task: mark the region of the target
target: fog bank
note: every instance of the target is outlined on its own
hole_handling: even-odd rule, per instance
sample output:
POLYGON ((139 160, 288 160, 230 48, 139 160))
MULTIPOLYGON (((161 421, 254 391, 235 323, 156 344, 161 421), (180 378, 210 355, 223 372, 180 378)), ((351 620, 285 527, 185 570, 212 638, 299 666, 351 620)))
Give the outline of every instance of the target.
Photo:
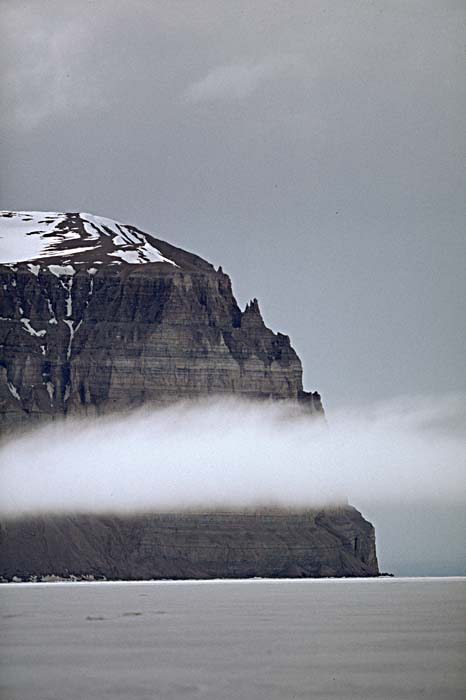
POLYGON ((85 420, 74 419, 41 428, 3 445, 0 478, 0 513, 3 517, 44 512, 108 512, 123 513, 148 510, 206 507, 309 506, 348 501, 358 507, 376 509, 378 504, 398 506, 427 502, 446 505, 462 503, 466 489, 465 399, 453 396, 398 400, 359 407, 352 406, 334 413, 328 423, 313 420, 288 403, 249 403, 236 400, 218 400, 179 404, 163 409, 138 411, 125 417, 85 420))

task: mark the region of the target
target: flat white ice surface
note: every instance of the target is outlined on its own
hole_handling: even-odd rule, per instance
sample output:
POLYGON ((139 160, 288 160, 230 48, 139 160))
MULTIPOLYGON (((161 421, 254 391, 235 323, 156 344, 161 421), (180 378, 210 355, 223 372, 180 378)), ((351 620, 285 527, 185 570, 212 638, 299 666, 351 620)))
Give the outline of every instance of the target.
POLYGON ((293 698, 329 700, 337 699, 400 700, 411 698, 464 699, 466 687, 465 668, 466 579, 303 580, 194 583, 31 584, 1 585, 0 697, 10 700, 104 700, 108 699, 141 700, 192 698, 207 700, 287 700, 293 698))

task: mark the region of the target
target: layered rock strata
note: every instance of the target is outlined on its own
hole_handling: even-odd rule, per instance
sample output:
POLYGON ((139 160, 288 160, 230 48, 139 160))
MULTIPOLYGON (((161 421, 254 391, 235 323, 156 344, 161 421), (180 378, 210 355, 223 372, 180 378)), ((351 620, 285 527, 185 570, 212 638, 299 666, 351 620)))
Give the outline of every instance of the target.
POLYGON ((101 516, 47 516, 4 522, 0 529, 0 575, 5 580, 39 578, 50 575, 68 578, 73 576, 115 579, 190 579, 268 577, 342 577, 375 576, 379 574, 375 546, 374 528, 354 508, 348 507, 321 510, 240 512, 164 513, 127 517, 101 516))
POLYGON ((292 347, 288 336, 273 332, 265 326, 256 299, 241 311, 233 295, 229 276, 204 260, 130 227, 120 227, 145 239, 132 247, 142 256, 150 243, 161 259, 129 263, 136 251, 124 247, 108 253, 109 240, 118 240, 116 224, 99 224, 104 232, 99 239, 100 247, 89 249, 85 226, 91 215, 68 214, 63 217, 48 236, 54 235, 52 250, 40 251, 35 259, 0 265, 0 424, 4 429, 69 415, 100 415, 153 403, 158 404, 213 394, 265 399, 287 399, 303 403, 311 412, 322 413, 320 394, 303 391, 301 362, 292 347), (126 257, 116 259, 117 252, 126 257))
MULTIPOLYGON (((266 328, 255 298, 242 312, 234 298, 229 277, 204 260, 128 225, 82 213, 4 212, 0 214, 0 361, 0 429, 3 433, 68 416, 98 416, 152 404, 157 405, 211 395, 236 396, 258 400, 288 400, 301 405, 310 415, 323 416, 320 394, 303 390, 301 363, 287 336, 266 328)), ((352 507, 319 510, 246 512, 162 513, 123 517, 97 515, 25 517, 5 520, 0 525, 0 575, 7 580, 55 575, 114 579, 321 576, 376 576, 378 571, 373 527, 352 507)))

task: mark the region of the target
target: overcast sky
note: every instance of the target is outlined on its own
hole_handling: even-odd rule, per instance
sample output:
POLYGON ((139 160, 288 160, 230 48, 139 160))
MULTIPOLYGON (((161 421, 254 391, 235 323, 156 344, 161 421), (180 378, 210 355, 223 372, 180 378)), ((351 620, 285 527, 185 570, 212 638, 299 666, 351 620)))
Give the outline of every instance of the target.
POLYGON ((465 389, 466 149, 466 8, 464 0, 287 1, 197 0, 2 1, 4 67, 1 208, 92 212, 133 224, 222 265, 231 276, 239 304, 258 296, 266 324, 289 335, 304 364, 306 389, 319 390, 329 411, 353 399, 380 399, 400 394, 450 393, 465 389))

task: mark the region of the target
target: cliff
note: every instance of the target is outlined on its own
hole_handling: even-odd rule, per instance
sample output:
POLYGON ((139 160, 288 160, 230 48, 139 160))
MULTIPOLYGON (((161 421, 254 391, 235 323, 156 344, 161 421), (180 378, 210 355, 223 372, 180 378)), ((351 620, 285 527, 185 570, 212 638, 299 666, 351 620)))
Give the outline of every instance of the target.
POLYGON ((87 214, 2 213, 0 234, 12 250, 0 268, 0 426, 3 430, 67 415, 100 415, 150 403, 161 404, 179 399, 230 394, 253 398, 291 399, 301 402, 312 412, 322 413, 320 394, 303 391, 301 363, 286 335, 274 333, 264 325, 256 299, 241 311, 232 293, 230 277, 206 261, 131 227, 87 214))
POLYGON ((0 528, 0 576, 9 581, 15 576, 24 580, 50 575, 122 579, 162 579, 266 577, 378 576, 374 528, 352 507, 343 507, 334 509, 301 511, 165 513, 126 517, 104 516, 68 516, 40 517, 4 522, 0 528))
MULTIPOLYGON (((303 391, 301 363, 287 336, 267 329, 255 298, 242 311, 234 298, 229 277, 203 259, 130 226, 88 214, 77 213, 3 212, 0 216, 0 426, 3 434, 66 416, 100 416, 149 404, 162 405, 182 399, 228 394, 258 400, 286 400, 298 403, 311 415, 324 415, 319 393, 303 391)), ((158 513, 122 517, 97 515, 25 517, 5 520, 0 525, 0 575, 6 579, 50 575, 119 578, 197 578, 271 576, 378 576, 374 529, 350 506, 323 510, 189 513, 158 513)))

